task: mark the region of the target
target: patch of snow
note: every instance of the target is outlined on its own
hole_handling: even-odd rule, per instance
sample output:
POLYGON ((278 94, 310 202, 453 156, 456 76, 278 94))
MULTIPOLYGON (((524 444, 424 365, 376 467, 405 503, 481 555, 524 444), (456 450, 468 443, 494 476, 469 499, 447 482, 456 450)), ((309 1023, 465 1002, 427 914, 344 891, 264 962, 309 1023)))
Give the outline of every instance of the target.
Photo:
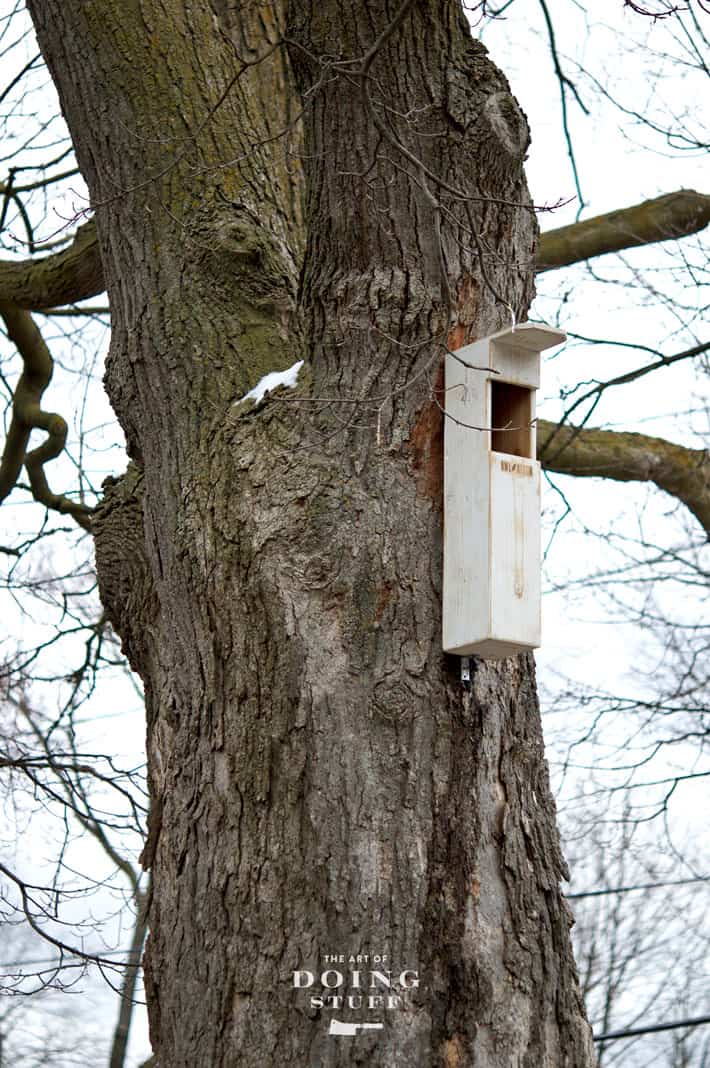
POLYGON ((256 405, 262 400, 265 394, 281 386, 292 388, 296 387, 298 375, 304 361, 300 360, 285 371, 267 373, 249 392, 234 403, 238 404, 251 399, 256 405))

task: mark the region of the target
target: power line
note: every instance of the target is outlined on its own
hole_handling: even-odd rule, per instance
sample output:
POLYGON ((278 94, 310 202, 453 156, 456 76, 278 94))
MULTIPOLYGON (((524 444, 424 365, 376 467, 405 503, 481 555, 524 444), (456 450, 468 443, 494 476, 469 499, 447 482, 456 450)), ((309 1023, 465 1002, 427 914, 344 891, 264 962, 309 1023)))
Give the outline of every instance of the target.
POLYGON ((705 1017, 695 1018, 672 1022, 663 1023, 642 1027, 625 1029, 594 1036, 594 1042, 602 1042, 644 1034, 683 1028, 690 1028, 710 1023, 710 1015, 705 1017))
POLYGON ((606 888, 583 892, 567 894, 565 896, 568 900, 586 898, 590 897, 625 893, 640 890, 651 889, 665 887, 685 885, 702 882, 708 882, 710 877, 705 876, 703 877, 696 877, 673 881, 638 884, 625 887, 613 888, 606 888))

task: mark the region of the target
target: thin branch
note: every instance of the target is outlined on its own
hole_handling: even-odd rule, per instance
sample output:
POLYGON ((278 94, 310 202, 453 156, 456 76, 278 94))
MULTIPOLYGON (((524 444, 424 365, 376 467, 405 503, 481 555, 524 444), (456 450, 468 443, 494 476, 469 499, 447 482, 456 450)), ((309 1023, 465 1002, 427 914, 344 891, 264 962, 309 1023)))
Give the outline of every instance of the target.
POLYGON ((583 422, 586 423, 597 404, 603 393, 610 388, 631 383, 655 371, 695 357, 704 353, 710 349, 710 342, 706 342, 672 356, 666 357, 662 355, 655 361, 597 384, 576 399, 565 411, 560 419, 558 426, 543 443, 540 450, 545 457, 548 464, 553 463, 554 459, 550 452, 552 443, 562 427, 567 424, 570 416, 583 404, 588 401, 593 401, 592 405, 583 422))
POLYGON ((563 72, 557 50, 556 41, 552 19, 547 4, 544 0, 539 0, 542 10, 547 29, 549 45, 555 71, 559 83, 561 104, 563 129, 579 204, 579 212, 584 206, 584 198, 582 193, 578 169, 573 146, 567 109, 567 89, 571 91, 577 103, 586 116, 590 113, 581 99, 575 85, 563 72))

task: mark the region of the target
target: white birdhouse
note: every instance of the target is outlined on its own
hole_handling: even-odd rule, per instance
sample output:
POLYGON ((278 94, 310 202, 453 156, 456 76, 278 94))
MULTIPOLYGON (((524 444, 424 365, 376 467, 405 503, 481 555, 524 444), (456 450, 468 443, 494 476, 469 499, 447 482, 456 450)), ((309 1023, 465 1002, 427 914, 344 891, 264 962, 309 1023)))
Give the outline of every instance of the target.
POLYGON ((540 466, 536 459, 535 392, 539 385, 540 352, 565 341, 565 333, 542 324, 526 323, 482 339, 446 356, 444 509, 443 649, 455 655, 500 658, 540 646, 540 585, 541 555, 540 516, 540 466))

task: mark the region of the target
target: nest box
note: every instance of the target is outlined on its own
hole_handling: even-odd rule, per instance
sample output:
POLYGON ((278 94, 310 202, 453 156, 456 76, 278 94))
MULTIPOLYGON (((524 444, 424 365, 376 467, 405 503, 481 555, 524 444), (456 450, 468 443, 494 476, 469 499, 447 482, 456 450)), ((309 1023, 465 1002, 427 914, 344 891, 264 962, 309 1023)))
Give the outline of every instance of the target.
POLYGON ((565 334, 544 324, 525 323, 479 340, 446 357, 444 501, 443 649, 452 654, 493 658, 509 656, 540 646, 540 581, 541 559, 540 510, 540 466, 536 459, 535 392, 539 385, 541 351, 564 342, 565 334))

